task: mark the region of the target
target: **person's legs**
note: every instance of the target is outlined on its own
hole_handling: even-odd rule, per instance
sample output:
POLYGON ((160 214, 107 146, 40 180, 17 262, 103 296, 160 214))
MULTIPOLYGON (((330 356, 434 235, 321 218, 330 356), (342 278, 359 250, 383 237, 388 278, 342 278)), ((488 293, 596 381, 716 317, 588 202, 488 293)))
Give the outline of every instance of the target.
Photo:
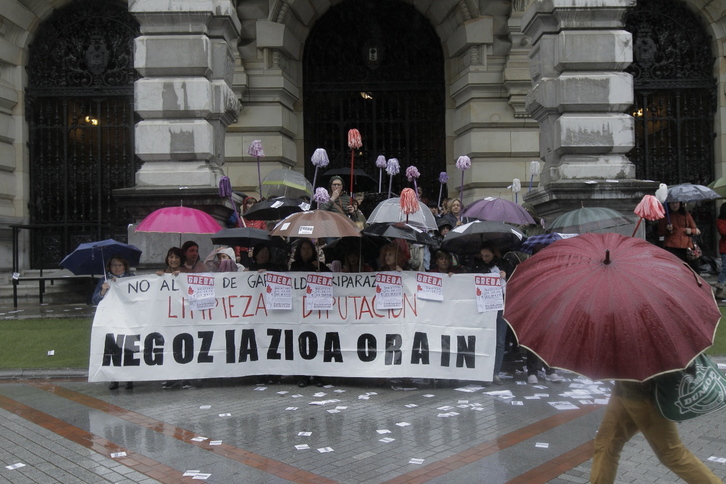
POLYGON ((499 377, 503 362, 505 350, 506 335, 508 326, 503 317, 503 311, 497 311, 496 332, 496 347, 494 369, 493 378, 493 382, 497 383, 501 383, 501 379, 499 377))
POLYGON ((719 272, 717 283, 721 284, 726 284, 726 253, 720 255, 722 263, 720 274, 719 272))
POLYGON ((610 399, 594 442, 594 452, 590 478, 592 484, 612 484, 615 480, 620 456, 623 446, 637 431, 637 426, 630 417, 622 402, 622 398, 612 394, 610 399))
POLYGON ((655 454, 664 465, 686 482, 696 484, 723 484, 721 480, 700 460, 687 449, 680 439, 676 424, 662 416, 652 401, 648 399, 638 400, 624 399, 623 404, 630 417, 635 423, 648 441, 655 454))

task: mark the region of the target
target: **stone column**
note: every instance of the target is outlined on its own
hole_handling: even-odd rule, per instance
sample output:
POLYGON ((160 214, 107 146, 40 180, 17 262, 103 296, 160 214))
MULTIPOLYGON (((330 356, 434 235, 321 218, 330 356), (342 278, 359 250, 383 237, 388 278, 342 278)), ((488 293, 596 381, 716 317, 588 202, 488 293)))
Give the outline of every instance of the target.
MULTIPOLYGON (((224 142, 227 126, 236 120, 241 105, 231 88, 234 69, 234 51, 240 31, 240 23, 231 0, 179 0, 172 2, 157 0, 137 0, 129 3, 129 10, 140 23, 142 35, 135 40, 135 68, 144 77, 135 82, 135 109, 140 118, 135 131, 135 153, 145 163, 136 174, 136 187, 114 191, 114 197, 129 209, 137 223, 152 211, 160 207, 182 204, 200 209, 214 216, 222 223, 232 211, 230 200, 219 198, 219 180, 223 176, 224 142)), ((167 248, 180 242, 178 237, 162 237, 136 233, 129 227, 129 240, 144 250, 144 262, 162 260, 167 248)))
POLYGON ((624 112, 633 102, 633 80, 630 74, 622 72, 632 61, 632 39, 630 33, 622 29, 622 17, 628 7, 635 6, 635 0, 539 0, 532 3, 522 19, 523 31, 534 42, 529 57, 533 88, 526 98, 526 109, 540 125, 540 156, 545 162, 538 189, 524 198, 535 205, 539 214, 549 221, 564 212, 584 206, 607 206, 635 219, 632 210, 644 194, 653 194, 658 183, 635 180, 635 168, 626 155, 634 146, 634 125, 632 117, 624 112))

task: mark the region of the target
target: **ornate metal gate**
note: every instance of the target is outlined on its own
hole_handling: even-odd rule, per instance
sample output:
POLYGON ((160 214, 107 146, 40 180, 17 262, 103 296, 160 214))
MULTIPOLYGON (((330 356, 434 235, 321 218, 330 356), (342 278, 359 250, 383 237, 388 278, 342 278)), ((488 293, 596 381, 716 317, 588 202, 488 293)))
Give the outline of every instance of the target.
POLYGON ((73 2, 59 10, 40 26, 35 40, 30 47, 26 112, 29 126, 30 181, 31 261, 31 267, 56 267, 61 258, 80 243, 107 237, 125 240, 129 215, 112 201, 112 190, 134 185, 134 175, 141 162, 134 156, 133 137, 134 116, 133 103, 133 83, 138 76, 133 67, 133 40, 138 34, 138 25, 128 12, 125 4, 111 0, 85 0, 73 2))
MULTIPOLYGON (((713 70, 714 58, 711 51, 711 41, 699 19, 679 0, 638 0, 637 5, 628 12, 625 18, 625 28, 633 34, 634 63, 627 69, 635 78, 635 102, 631 112, 635 119, 636 146, 628 155, 635 165, 638 178, 660 181, 667 184, 690 183, 706 185, 714 180, 714 118, 716 110, 716 81, 713 70)), ((692 214, 704 234, 704 243, 713 250, 715 239, 713 229, 715 214, 714 203, 706 203, 696 208, 692 214)))
POLYGON ((419 183, 432 199, 439 192, 438 176, 446 167, 445 156, 443 55, 440 41, 430 23, 406 2, 383 0, 348 0, 333 8, 318 21, 306 42, 304 58, 304 106, 306 174, 311 180, 314 169, 308 161, 316 148, 325 148, 331 161, 330 168, 349 167, 350 153, 347 144, 347 131, 352 128, 358 129, 363 139, 363 148, 356 153, 356 165, 378 180, 378 173, 375 162, 378 155, 399 159, 402 173, 394 178, 394 192, 409 186, 403 172, 410 165, 416 166, 421 174, 419 183))

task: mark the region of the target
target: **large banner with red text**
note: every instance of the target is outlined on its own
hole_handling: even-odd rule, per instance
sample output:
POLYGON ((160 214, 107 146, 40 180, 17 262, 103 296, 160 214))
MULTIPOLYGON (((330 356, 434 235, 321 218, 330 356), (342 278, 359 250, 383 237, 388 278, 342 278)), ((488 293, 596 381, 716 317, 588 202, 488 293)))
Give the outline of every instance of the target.
POLYGON ((494 361, 497 311, 502 308, 502 289, 499 278, 492 275, 464 274, 453 275, 411 272, 343 273, 240 272, 207 274, 151 275, 117 279, 98 307, 93 324, 88 381, 134 381, 192 379, 257 375, 302 375, 394 378, 407 377, 491 381, 494 361))

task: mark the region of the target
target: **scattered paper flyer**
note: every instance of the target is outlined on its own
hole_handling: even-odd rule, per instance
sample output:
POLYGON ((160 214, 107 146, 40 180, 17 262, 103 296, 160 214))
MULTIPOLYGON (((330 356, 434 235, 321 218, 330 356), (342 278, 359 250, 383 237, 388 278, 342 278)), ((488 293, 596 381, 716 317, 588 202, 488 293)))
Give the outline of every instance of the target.
POLYGON ((207 437, 199 436, 192 438, 191 441, 200 442, 202 442, 208 439, 207 437))
POLYGON ((211 407, 211 405, 203 405, 198 408, 202 409, 210 409, 211 407))
POLYGON ((222 445, 222 441, 220 440, 209 441, 209 445, 216 446, 222 445))
POLYGON ((298 436, 311 436, 312 434, 312 432, 308 431, 302 431, 298 433, 298 436))
POLYGON ((558 402, 547 402, 555 408, 559 410, 565 410, 580 409, 577 406, 569 402, 565 401, 562 401, 558 402))
POLYGON ((47 353, 48 356, 54 356, 54 350, 49 350, 47 353))
POLYGON ((421 395, 425 398, 431 398, 435 396, 434 394, 423 394, 425 395, 421 395))
POLYGON ((535 445, 536 448, 549 448, 549 443, 539 442, 538 441, 535 445))
POLYGON ((317 398, 325 396, 327 394, 324 392, 318 392, 314 394, 313 393, 313 397, 317 397, 317 398))
POLYGON ((192 477, 192 479, 201 480, 205 480, 211 477, 211 473, 199 473, 192 477))
POLYGON ((444 406, 436 408, 439 410, 445 411, 453 409, 455 407, 449 406, 444 406))
POLYGON ((183 477, 195 476, 196 475, 202 472, 199 470, 188 470, 183 473, 183 477))
POLYGON ((340 413, 340 410, 336 409, 330 409, 326 411, 329 413, 340 413))
POLYGON ((400 427, 410 426, 411 424, 407 422, 401 422, 394 424, 400 427))
POLYGON ((707 459, 710 461, 712 461, 720 463, 726 463, 726 458, 722 457, 711 456, 707 459))
POLYGON ((415 464, 419 465, 423 463, 424 461, 424 459, 416 458, 412 458, 409 462, 409 464, 415 464))
POLYGON ((514 397, 513 393, 509 390, 497 390, 499 391, 483 392, 486 394, 491 396, 495 396, 503 398, 512 398, 514 397))
POLYGON ((288 407, 284 410, 289 411, 294 411, 298 409, 298 407, 288 407))
MULTIPOLYGON (((336 393, 344 393, 347 391, 342 389, 341 389, 337 389, 333 391, 336 393)), ((328 388, 329 386, 325 385, 327 386, 324 386, 324 388, 328 388)))
POLYGON ((280 395, 284 395, 290 393, 287 391, 277 391, 279 392, 275 392, 280 395))
POLYGON ((454 391, 459 391, 469 393, 473 393, 483 389, 484 388, 483 386, 473 385, 467 385, 467 386, 454 389, 456 390, 454 391))
POLYGON ((300 445, 295 445, 295 448, 298 450, 305 450, 310 449, 310 446, 307 444, 298 444, 300 445))
POLYGON ((223 414, 219 414, 219 417, 231 417, 231 413, 221 413, 223 414))
POLYGON ((407 408, 414 408, 418 406, 419 405, 413 404, 408 404, 404 406, 407 408))
POLYGON ((255 391, 265 391, 267 388, 268 387, 260 386, 253 389, 255 391))
POLYGON ((348 408, 347 406, 336 406, 336 410, 344 410, 348 408))
POLYGON ((511 401, 511 404, 517 406, 521 406, 525 403, 522 401, 518 401, 515 400, 511 401))
POLYGON ((118 452, 116 453, 111 453, 110 456, 112 458, 116 458, 128 456, 126 452, 118 452))
POLYGON ((378 433, 381 434, 386 434, 391 433, 391 431, 387 429, 380 429, 375 431, 378 433))
POLYGON ((332 452, 335 450, 331 447, 324 447, 322 448, 317 448, 318 452, 323 453, 332 452))
POLYGON ((383 437, 385 438, 379 439, 380 442, 389 443, 395 441, 395 439, 393 438, 387 437, 383 437))

